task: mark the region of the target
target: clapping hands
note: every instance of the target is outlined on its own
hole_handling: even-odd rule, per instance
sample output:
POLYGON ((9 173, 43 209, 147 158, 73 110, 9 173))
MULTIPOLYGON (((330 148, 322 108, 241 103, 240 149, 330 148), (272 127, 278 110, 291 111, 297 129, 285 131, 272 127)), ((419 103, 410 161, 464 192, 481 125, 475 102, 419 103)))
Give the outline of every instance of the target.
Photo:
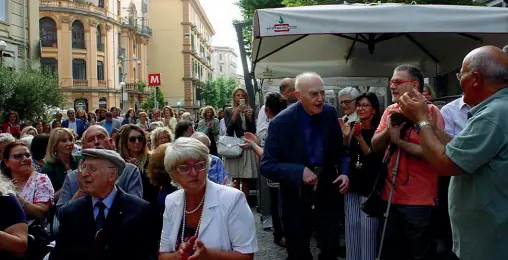
POLYGON ((178 259, 187 260, 196 260, 205 259, 209 258, 207 256, 208 252, 206 247, 205 246, 202 241, 198 240, 196 236, 191 237, 188 241, 181 244, 177 252, 177 255, 178 259))

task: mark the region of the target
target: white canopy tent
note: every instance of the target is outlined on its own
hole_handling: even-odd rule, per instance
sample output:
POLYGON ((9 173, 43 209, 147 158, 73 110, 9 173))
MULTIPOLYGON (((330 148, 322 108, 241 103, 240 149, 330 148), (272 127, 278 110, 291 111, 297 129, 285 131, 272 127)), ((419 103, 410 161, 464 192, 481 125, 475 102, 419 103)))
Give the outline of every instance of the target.
POLYGON ((389 77, 397 65, 407 63, 419 66, 427 77, 447 74, 459 68, 465 55, 474 48, 484 45, 493 45, 501 47, 508 44, 508 8, 499 8, 463 6, 381 4, 355 4, 351 5, 328 5, 256 10, 253 26, 254 40, 252 46, 253 70, 257 79, 270 79, 292 77, 305 71, 315 71, 323 77, 389 77))

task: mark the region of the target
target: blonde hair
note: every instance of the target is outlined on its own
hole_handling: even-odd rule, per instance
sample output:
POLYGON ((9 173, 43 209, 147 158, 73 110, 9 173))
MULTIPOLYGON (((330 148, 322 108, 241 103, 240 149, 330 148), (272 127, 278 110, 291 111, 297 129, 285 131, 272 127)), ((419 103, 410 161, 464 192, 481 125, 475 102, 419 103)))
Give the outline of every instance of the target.
POLYGON ((44 160, 44 162, 53 163, 60 161, 57 154, 55 149, 58 143, 65 135, 69 135, 70 138, 73 143, 75 143, 75 137, 73 131, 67 128, 56 128, 51 131, 50 136, 48 143, 44 160))
POLYGON ((233 107, 235 107, 237 106, 234 101, 235 101, 235 96, 238 91, 243 91, 246 97, 245 101, 245 105, 250 106, 249 101, 248 94, 246 90, 244 88, 240 87, 237 87, 233 90, 232 95, 232 101, 233 107))
POLYGON ((201 113, 201 115, 205 120, 206 118, 206 113, 211 110, 213 114, 212 118, 213 118, 217 115, 215 109, 211 106, 208 106, 204 107, 201 113))
POLYGON ((151 155, 151 159, 149 161, 146 172, 151 184, 157 186, 166 186, 171 185, 171 179, 168 173, 166 172, 164 164, 164 159, 167 147, 171 143, 166 143, 161 145, 154 150, 151 155))
POLYGON ((171 143, 173 139, 174 141, 174 136, 172 132, 169 128, 165 127, 159 127, 152 131, 150 137, 152 150, 156 149, 155 144, 157 140, 161 135, 166 134, 167 134, 170 140, 171 143))
POLYGON ((181 121, 182 120, 192 121, 191 114, 188 112, 184 112, 181 117, 181 121))
POLYGON ((165 168, 172 180, 172 184, 177 187, 181 186, 180 184, 175 182, 174 175, 178 166, 188 160, 206 161, 207 163, 206 172, 210 166, 210 162, 209 149, 203 143, 196 139, 192 138, 184 137, 180 137, 168 146, 165 152, 164 160, 164 164, 165 168))
POLYGON ((38 135, 38 132, 35 127, 31 126, 27 126, 29 127, 25 127, 21 132, 21 133, 20 137, 22 138, 26 136, 26 135, 30 135, 28 133, 30 130, 35 131, 35 135, 38 135))

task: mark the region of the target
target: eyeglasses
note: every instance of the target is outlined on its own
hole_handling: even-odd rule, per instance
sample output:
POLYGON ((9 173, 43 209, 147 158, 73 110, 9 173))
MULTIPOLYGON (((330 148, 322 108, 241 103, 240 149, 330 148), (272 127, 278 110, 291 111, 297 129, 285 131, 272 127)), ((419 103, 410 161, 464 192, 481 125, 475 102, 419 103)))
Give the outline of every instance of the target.
POLYGON ((356 107, 357 109, 361 109, 359 108, 363 109, 367 109, 372 106, 369 104, 357 104, 356 107))
POLYGON ((16 160, 20 160, 25 159, 23 158, 29 159, 31 158, 31 154, 29 153, 23 153, 21 154, 12 154, 10 157, 16 160))
POLYGON ((202 161, 193 165, 185 164, 181 165, 177 167, 177 170, 180 174, 185 175, 189 173, 190 173, 191 169, 193 168, 198 172, 204 171, 205 170, 207 166, 207 162, 206 161, 202 161))
MULTIPOLYGON (((78 167, 79 172, 84 173, 94 173, 98 171, 99 169, 99 168, 92 164, 81 163, 78 167)), ((116 168, 110 166, 106 168, 112 168, 110 169, 116 168)))
POLYGON ((415 80, 405 80, 393 79, 395 80, 390 80, 389 84, 391 85, 389 86, 393 85, 397 86, 405 83, 415 82, 415 80))
POLYGON ((144 141, 144 137, 140 135, 136 137, 130 137, 129 140, 130 143, 135 143, 137 139, 138 142, 142 142, 144 141))
POLYGON ((342 105, 350 105, 351 102, 356 101, 353 99, 351 100, 345 100, 339 101, 339 104, 342 105))

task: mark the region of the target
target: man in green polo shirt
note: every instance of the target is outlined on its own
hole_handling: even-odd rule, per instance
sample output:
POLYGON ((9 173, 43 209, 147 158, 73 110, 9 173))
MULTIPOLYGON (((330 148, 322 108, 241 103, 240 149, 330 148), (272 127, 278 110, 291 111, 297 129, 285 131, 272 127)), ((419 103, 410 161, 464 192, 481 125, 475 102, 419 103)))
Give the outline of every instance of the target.
POLYGON ((464 92, 464 102, 472 107, 468 114, 468 120, 464 129, 453 139, 435 127, 433 117, 427 115, 427 106, 424 98, 418 93, 406 93, 401 99, 400 104, 404 115, 416 123, 423 152, 427 160, 444 175, 453 176, 449 188, 449 209, 453 235, 454 251, 461 260, 501 260, 508 259, 508 56, 499 48, 492 46, 484 46, 470 52, 464 59, 461 72, 456 75, 464 92))

